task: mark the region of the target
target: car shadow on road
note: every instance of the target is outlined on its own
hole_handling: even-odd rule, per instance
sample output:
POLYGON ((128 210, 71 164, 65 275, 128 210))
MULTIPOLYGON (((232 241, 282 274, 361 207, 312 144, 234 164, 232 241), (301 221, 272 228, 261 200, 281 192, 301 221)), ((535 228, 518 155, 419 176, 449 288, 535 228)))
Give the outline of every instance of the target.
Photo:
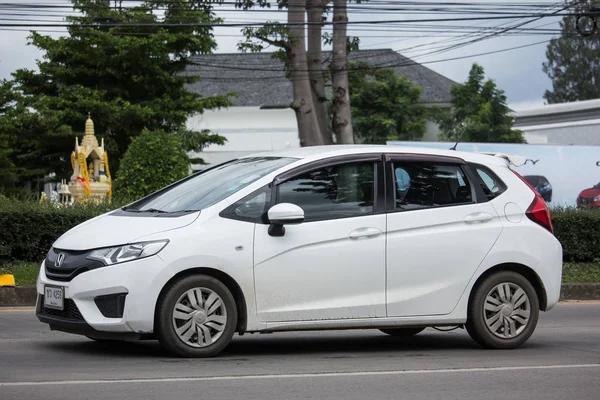
POLYGON ((258 337, 245 340, 234 340, 223 353, 230 355, 253 355, 268 354, 272 355, 322 353, 343 353, 347 355, 354 353, 372 353, 396 351, 403 353, 407 352, 437 350, 460 351, 468 349, 481 349, 467 335, 445 334, 427 331, 412 337, 393 337, 383 334, 364 333, 365 335, 356 335, 348 336, 341 334, 337 336, 286 336, 286 334, 261 335, 258 337))
MULTIPOLYGON (((235 336, 231 344, 214 360, 226 358, 236 358, 250 355, 254 356, 320 354, 346 357, 366 353, 398 352, 400 355, 409 356, 417 351, 422 352, 433 350, 442 350, 451 352, 469 350, 477 351, 481 349, 467 334, 443 333, 428 330, 413 337, 393 337, 383 334, 376 334, 371 332, 346 334, 338 332, 321 334, 309 333, 284 333, 264 335, 253 335, 235 336)), ((165 351, 156 341, 105 342, 85 341, 78 340, 71 342, 65 340, 44 342, 40 345, 47 349, 76 354, 83 354, 102 357, 148 357, 171 358, 170 354, 165 351)))

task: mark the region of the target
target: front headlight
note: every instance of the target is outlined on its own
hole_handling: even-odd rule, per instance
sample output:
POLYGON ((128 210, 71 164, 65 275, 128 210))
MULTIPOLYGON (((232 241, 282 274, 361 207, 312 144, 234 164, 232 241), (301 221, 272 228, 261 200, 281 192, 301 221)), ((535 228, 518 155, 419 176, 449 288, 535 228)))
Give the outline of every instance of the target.
POLYGON ((600 202, 600 196, 598 196, 594 198, 593 201, 594 202, 600 202))
POLYGON ((161 241, 141 242, 122 246, 98 249, 91 252, 91 254, 87 256, 87 259, 100 261, 106 265, 111 265, 151 256, 156 254, 162 250, 167 244, 168 240, 161 241))

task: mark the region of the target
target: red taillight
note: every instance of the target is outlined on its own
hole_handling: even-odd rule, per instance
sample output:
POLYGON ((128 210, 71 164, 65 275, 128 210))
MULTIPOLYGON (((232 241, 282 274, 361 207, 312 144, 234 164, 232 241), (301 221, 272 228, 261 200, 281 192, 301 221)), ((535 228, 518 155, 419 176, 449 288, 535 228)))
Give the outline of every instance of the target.
POLYGON ((534 200, 526 212, 527 217, 532 221, 537 223, 552 233, 553 233, 553 228, 550 213, 547 207, 545 202, 541 196, 537 195, 534 200))
POLYGON ((533 201, 527 210, 526 214, 529 219, 545 228, 553 234, 553 228, 550 213, 545 202, 541 196, 529 182, 523 178, 520 174, 513 170, 514 173, 535 193, 535 197, 533 201))

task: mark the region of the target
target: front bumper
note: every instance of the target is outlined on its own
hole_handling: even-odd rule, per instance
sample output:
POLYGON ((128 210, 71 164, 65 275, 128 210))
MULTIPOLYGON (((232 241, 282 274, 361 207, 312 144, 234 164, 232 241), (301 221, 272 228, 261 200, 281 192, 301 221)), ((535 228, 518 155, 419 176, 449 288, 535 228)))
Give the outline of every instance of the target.
POLYGON ((65 317, 56 315, 49 314, 42 304, 43 296, 38 295, 36 310, 37 317, 41 322, 49 324, 50 330, 60 331, 75 334, 84 335, 93 339, 106 340, 129 340, 140 339, 142 335, 132 332, 110 332, 98 331, 88 324, 83 318, 75 318, 72 316, 65 317))
POLYGON ((120 336, 134 337, 153 333, 154 324, 154 313, 159 294, 165 284, 172 276, 162 259, 158 255, 155 256, 97 269, 85 272, 66 282, 51 280, 46 276, 44 262, 41 266, 37 284, 38 301, 36 307, 36 315, 41 322, 48 323, 51 329, 80 334, 96 338, 114 338, 115 334, 127 334, 120 336), (45 308, 43 304, 44 289, 45 285, 64 287, 64 310, 60 311, 45 308))

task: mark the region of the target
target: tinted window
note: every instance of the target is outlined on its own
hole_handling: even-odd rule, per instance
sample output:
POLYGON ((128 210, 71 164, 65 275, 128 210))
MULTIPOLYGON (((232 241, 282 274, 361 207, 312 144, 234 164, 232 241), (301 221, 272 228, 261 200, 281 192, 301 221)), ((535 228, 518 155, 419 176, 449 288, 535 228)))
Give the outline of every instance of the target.
POLYGON ((260 178, 296 160, 292 158, 270 157, 254 157, 252 158, 242 158, 196 175, 177 184, 164 191, 132 205, 127 209, 143 211, 150 209, 156 209, 169 212, 185 210, 200 210, 210 206, 226 198, 260 178))
POLYGON ((220 215, 225 218, 229 218, 243 221, 259 223, 266 223, 266 214, 270 205, 271 195, 271 188, 268 186, 256 191, 235 203, 223 211, 220 215))
POLYGON ((394 163, 395 179, 395 210, 408 210, 468 203, 472 202, 471 188, 463 171, 459 166, 437 165, 426 163, 394 163))
POLYGON ((301 207, 305 214, 305 221, 309 221, 360 216, 372 214, 374 209, 374 163, 353 163, 328 167, 293 178, 278 186, 277 203, 292 203, 301 207))
POLYGON ((492 200, 501 194, 506 190, 506 185, 491 171, 489 169, 482 166, 475 165, 471 167, 476 171, 476 173, 480 179, 479 183, 484 193, 488 200, 492 200))

